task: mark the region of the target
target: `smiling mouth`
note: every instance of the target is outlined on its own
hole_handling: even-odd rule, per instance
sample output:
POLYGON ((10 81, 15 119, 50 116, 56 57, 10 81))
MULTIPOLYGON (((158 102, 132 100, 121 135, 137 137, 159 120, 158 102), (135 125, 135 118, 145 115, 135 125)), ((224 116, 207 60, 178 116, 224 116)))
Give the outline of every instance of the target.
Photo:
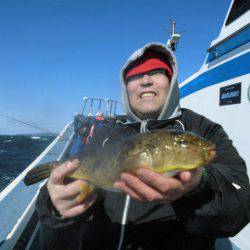
POLYGON ((149 97, 156 96, 156 93, 154 92, 144 92, 140 94, 140 98, 149 97))

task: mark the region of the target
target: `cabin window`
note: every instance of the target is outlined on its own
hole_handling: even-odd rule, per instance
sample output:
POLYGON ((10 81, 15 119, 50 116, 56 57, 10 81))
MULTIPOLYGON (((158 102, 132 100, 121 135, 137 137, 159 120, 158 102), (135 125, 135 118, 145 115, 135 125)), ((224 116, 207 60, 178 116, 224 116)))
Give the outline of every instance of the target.
POLYGON ((229 14, 226 22, 226 26, 233 22, 236 19, 245 13, 250 9, 250 0, 235 0, 233 4, 229 14))

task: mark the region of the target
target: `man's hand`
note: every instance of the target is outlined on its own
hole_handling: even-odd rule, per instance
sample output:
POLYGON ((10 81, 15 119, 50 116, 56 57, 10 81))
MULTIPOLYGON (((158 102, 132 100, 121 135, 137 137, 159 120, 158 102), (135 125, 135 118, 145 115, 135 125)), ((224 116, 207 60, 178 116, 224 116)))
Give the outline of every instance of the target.
POLYGON ((68 161, 63 164, 52 171, 47 184, 48 191, 52 202, 55 207, 63 217, 68 218, 74 217, 81 214, 86 210, 94 203, 96 199, 96 195, 91 195, 86 198, 88 191, 86 182, 82 180, 74 180, 70 182, 66 183, 65 177, 69 174, 75 171, 80 165, 79 160, 75 159, 72 161, 68 161))
POLYGON ((202 172, 202 168, 197 169, 189 171, 183 171, 179 173, 177 177, 167 177, 163 175, 154 172, 148 169, 142 168, 137 171, 137 176, 127 173, 123 173, 121 176, 121 180, 114 183, 114 187, 124 192, 132 197, 141 201, 162 201, 169 202, 174 201, 178 199, 186 193, 194 189, 198 186, 201 181, 202 172))

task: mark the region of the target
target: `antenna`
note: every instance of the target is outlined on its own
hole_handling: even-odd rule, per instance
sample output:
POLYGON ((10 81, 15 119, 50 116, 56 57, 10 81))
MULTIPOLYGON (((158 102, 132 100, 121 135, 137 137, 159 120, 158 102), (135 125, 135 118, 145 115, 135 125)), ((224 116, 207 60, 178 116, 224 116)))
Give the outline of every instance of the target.
POLYGON ((171 37, 172 38, 168 39, 167 43, 168 47, 170 47, 172 51, 176 51, 177 45, 179 43, 181 36, 180 34, 175 32, 175 28, 176 24, 174 20, 172 19, 174 18, 170 18, 170 31, 171 37))

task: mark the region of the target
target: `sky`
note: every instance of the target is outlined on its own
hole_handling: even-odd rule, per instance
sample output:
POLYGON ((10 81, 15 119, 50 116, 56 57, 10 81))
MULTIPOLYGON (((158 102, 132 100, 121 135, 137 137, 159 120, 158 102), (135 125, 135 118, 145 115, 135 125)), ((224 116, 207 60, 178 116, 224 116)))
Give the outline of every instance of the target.
MULTIPOLYGON (((58 133, 66 124, 72 120, 75 113, 80 113, 82 109, 84 96, 91 97, 108 98, 120 101, 120 87, 119 76, 121 68, 131 53, 145 44, 152 41, 166 43, 170 35, 163 29, 169 30, 169 18, 173 17, 176 23, 176 31, 182 32, 176 54, 179 65, 179 82, 183 81, 198 70, 204 61, 211 41, 217 37, 219 33, 231 1, 221 0, 187 0, 126 0, 122 1, 108 0, 88 0, 32 0, 28 1, 12 0, 13 1, 3 0, 0 4, 0 114, 5 114, 46 130, 58 133)), ((0 115, 0 134, 17 134, 42 132, 7 118, 0 115)), ((122 113, 121 105, 118 105, 117 113, 122 113)))

